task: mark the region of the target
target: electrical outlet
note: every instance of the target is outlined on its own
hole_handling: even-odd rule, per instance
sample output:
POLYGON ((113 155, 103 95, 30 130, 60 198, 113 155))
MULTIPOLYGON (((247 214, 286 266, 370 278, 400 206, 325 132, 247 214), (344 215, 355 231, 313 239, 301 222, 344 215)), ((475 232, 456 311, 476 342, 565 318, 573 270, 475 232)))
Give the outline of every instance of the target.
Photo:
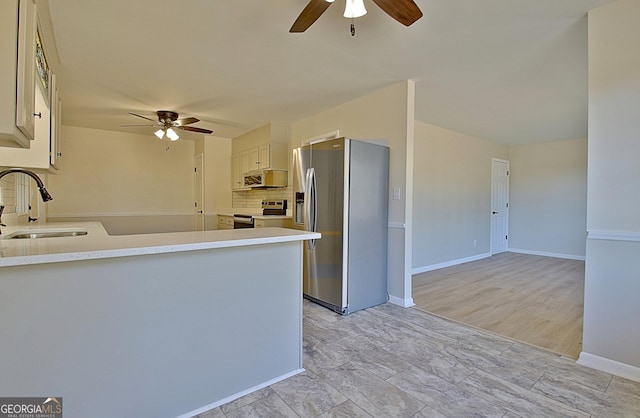
POLYGON ((393 190, 393 200, 400 200, 400 196, 401 190, 399 187, 395 187, 393 190))
POLYGON ((477 242, 474 238, 473 242, 473 246, 476 247, 477 246, 477 242))

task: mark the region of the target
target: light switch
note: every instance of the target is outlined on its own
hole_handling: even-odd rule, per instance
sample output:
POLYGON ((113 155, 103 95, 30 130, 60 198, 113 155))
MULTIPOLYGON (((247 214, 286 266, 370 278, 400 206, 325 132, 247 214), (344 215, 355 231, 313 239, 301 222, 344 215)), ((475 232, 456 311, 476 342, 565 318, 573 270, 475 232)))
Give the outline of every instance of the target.
POLYGON ((399 187, 395 187, 394 189, 393 187, 393 200, 400 200, 401 192, 400 188, 399 187))

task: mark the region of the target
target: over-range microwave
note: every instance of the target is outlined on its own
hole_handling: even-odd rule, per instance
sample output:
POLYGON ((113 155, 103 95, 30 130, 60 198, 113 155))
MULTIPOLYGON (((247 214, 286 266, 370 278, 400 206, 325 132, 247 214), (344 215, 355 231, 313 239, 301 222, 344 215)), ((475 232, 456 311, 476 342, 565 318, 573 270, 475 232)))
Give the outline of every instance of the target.
POLYGON ((244 180, 243 181, 244 187, 257 188, 267 188, 286 187, 288 184, 288 174, 287 170, 281 170, 266 169, 262 170, 255 170, 248 172, 243 175, 244 180))

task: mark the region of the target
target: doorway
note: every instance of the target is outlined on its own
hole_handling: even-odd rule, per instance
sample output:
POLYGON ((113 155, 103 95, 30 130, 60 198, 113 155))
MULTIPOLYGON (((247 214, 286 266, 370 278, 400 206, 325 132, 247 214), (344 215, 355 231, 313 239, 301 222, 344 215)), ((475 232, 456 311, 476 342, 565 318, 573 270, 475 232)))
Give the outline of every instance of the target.
POLYGON ((492 158, 491 197, 491 224, 490 251, 492 255, 507 251, 508 247, 509 198, 509 161, 495 158, 492 158))

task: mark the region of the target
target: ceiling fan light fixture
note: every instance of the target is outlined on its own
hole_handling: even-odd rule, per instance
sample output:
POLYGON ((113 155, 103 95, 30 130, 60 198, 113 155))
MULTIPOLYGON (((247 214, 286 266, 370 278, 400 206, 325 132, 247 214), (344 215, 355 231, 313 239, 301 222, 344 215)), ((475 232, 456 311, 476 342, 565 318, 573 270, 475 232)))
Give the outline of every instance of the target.
POLYGON ((159 129, 153 133, 159 139, 163 139, 165 133, 163 129, 159 129))
POLYGON ((336 0, 324 0, 329 3, 332 3, 336 0))
POLYGON ((345 10, 343 16, 347 18, 356 18, 366 15, 367 11, 364 5, 364 0, 346 0, 346 5, 345 10))
POLYGON ((168 138, 172 141, 175 141, 179 139, 179 137, 177 133, 171 128, 169 128, 166 130, 166 134, 168 138))

